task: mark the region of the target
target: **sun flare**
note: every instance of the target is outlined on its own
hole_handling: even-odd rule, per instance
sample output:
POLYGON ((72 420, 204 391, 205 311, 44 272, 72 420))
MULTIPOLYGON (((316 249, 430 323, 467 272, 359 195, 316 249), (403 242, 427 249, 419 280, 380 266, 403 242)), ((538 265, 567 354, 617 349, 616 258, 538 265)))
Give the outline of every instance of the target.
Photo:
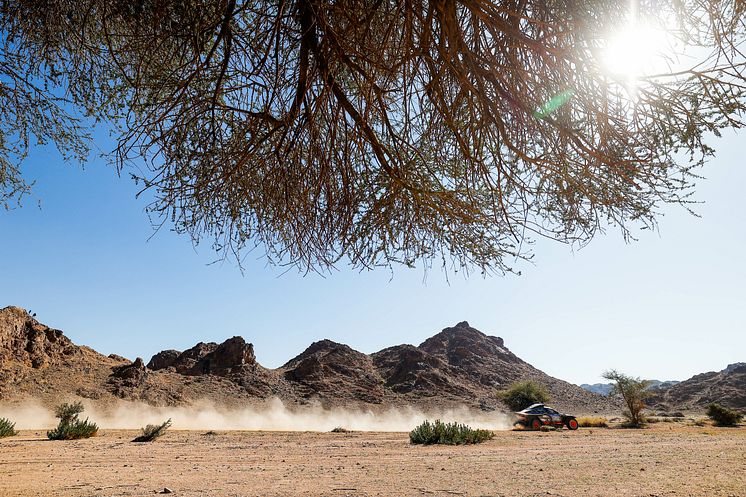
POLYGON ((621 31, 610 36, 608 43, 602 53, 603 68, 612 76, 631 81, 666 70, 670 57, 666 56, 670 49, 670 40, 665 30, 639 24, 627 26, 621 31))

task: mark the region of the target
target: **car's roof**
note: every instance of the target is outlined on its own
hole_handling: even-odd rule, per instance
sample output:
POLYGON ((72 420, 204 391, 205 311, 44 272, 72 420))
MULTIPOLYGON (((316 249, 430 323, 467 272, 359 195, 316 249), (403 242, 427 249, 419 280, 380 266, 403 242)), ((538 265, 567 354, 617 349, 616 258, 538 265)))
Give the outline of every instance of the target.
POLYGON ((544 404, 538 403, 536 404, 534 404, 526 408, 519 412, 525 413, 529 413, 528 412, 543 408, 544 406, 544 404))
POLYGON ((556 411, 555 409, 551 407, 541 403, 537 403, 530 406, 519 412, 524 413, 529 413, 532 411, 542 409, 550 409, 554 411, 556 411))

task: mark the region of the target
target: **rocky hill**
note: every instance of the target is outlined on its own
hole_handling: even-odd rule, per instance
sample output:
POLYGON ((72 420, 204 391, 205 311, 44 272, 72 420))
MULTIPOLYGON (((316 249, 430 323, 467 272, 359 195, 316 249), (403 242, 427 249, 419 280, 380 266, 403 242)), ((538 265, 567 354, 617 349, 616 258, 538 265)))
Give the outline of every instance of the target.
POLYGON ((588 392, 576 386, 549 376, 519 358, 506 347, 502 338, 488 336, 463 322, 442 331, 417 346, 407 344, 390 347, 370 355, 359 352, 346 345, 326 340, 316 342, 280 368, 268 370, 257 363, 252 345, 239 336, 220 343, 200 343, 185 351, 165 350, 153 356, 147 364, 139 358, 132 362, 118 356, 104 356, 88 348, 75 345, 61 332, 39 323, 22 308, 8 307, 0 311, 0 401, 31 398, 48 403, 75 396, 103 401, 119 398, 144 401, 154 405, 175 405, 206 401, 228 406, 241 405, 276 396, 286 403, 295 404, 319 402, 323 405, 355 405, 373 408, 404 405, 448 407, 464 405, 486 409, 502 408, 494 393, 517 380, 532 379, 546 384, 557 408, 580 413, 616 411, 616 400, 588 392))
POLYGON ((723 371, 703 373, 664 389, 652 400, 656 405, 662 408, 671 408, 701 410, 711 403, 718 403, 733 408, 746 410, 746 363, 738 363, 727 366, 723 371))

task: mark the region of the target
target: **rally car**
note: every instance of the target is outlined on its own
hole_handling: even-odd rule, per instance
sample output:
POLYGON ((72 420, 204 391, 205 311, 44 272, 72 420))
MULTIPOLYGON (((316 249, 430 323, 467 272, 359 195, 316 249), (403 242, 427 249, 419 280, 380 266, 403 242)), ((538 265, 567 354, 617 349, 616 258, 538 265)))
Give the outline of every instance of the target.
POLYGON ((534 404, 523 410, 515 413, 517 415, 517 419, 513 426, 524 429, 539 430, 543 426, 550 426, 558 428, 565 426, 571 430, 577 430, 579 425, 574 416, 562 414, 554 409, 543 404, 534 404))

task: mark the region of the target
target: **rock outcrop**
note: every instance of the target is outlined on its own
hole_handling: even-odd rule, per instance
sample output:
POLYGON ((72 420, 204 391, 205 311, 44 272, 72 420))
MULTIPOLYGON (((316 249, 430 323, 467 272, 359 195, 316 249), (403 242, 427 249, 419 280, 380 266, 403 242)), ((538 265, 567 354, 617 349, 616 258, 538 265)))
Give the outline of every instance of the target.
POLYGON ((53 364, 60 364, 72 356, 81 354, 80 348, 75 345, 59 330, 53 329, 37 322, 26 310, 16 307, 7 307, 0 310, 0 363, 11 362, 29 366, 36 369, 43 368, 53 364))
POLYGON ((154 355, 147 364, 147 368, 155 371, 172 367, 174 367, 181 353, 180 351, 169 349, 160 352, 154 355))
POLYGON ((147 366, 150 369, 155 371, 170 368, 180 374, 193 376, 208 374, 224 376, 245 366, 253 366, 257 364, 252 344, 248 343, 241 337, 233 337, 220 344, 212 342, 208 343, 201 342, 184 352, 179 352, 175 350, 166 350, 158 353, 152 357, 147 366))
POLYGON ((113 371, 110 377, 112 379, 117 379, 122 380, 122 384, 126 386, 140 386, 146 378, 148 373, 142 359, 138 357, 136 360, 129 364, 112 368, 113 371))
POLYGON ((698 374, 689 379, 676 384, 668 388, 658 390, 658 394, 651 400, 651 404, 661 409, 669 409, 685 410, 690 409, 701 410, 711 403, 718 403, 728 407, 746 410, 746 363, 729 364, 723 371, 698 374))

